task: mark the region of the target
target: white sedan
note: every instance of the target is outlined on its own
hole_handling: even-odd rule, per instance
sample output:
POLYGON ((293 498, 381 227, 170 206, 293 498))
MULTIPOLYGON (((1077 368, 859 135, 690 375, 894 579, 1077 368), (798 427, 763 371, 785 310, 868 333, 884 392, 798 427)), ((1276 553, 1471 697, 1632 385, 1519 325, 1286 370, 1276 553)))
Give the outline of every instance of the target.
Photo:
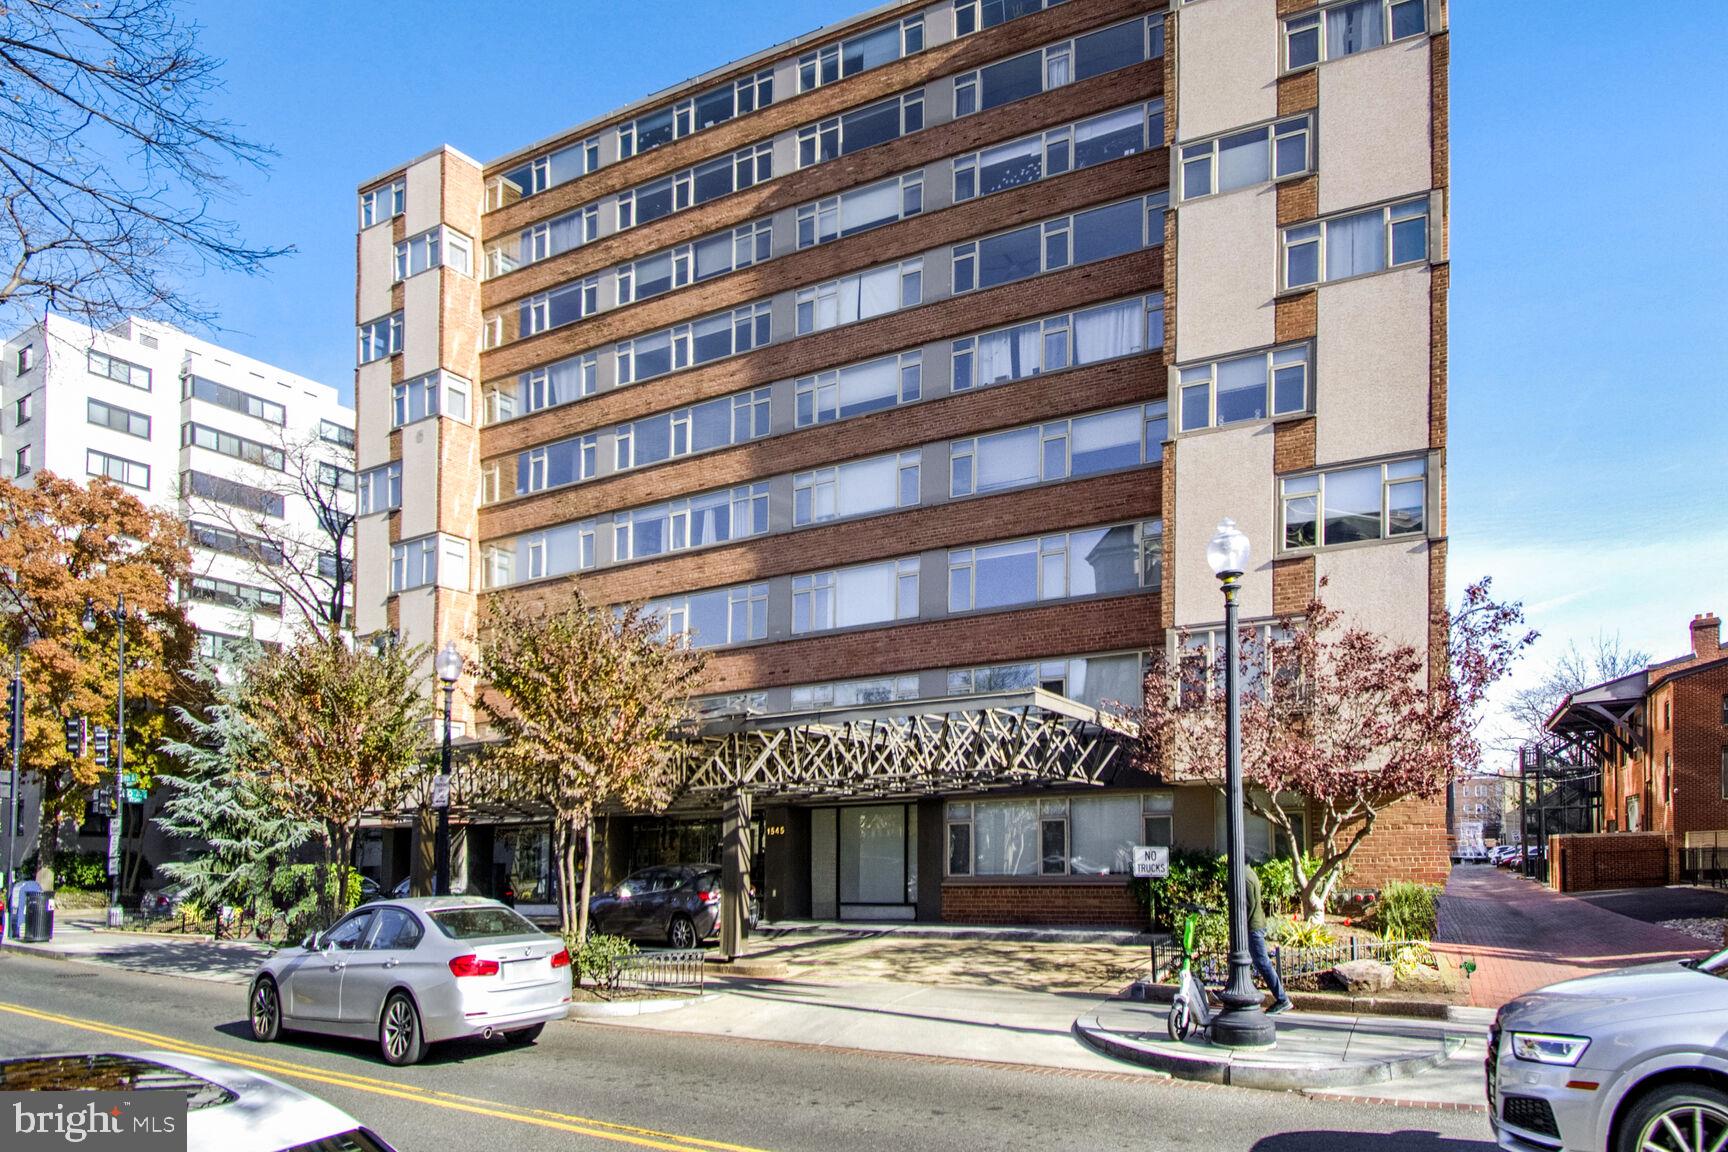
POLYGON ((546 1022, 567 1016, 572 994, 570 955, 562 943, 499 902, 483 898, 451 896, 395 900, 358 907, 330 928, 268 958, 250 982, 248 1014, 254 1038, 271 1042, 285 1029, 377 1040, 386 1063, 404 1066, 418 1061, 432 1042, 499 1035, 516 1044, 537 1039, 546 1022))

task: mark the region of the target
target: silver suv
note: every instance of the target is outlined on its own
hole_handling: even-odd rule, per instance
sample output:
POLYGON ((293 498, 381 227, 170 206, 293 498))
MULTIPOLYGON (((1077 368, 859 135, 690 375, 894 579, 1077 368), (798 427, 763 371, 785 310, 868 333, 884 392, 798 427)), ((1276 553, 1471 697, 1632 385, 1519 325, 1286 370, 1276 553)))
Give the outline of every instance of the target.
POLYGON ((1716 1152, 1728 1144, 1728 949, 1706 959, 1649 964, 1558 983, 1513 1000, 1501 1008, 1490 1036, 1486 1072, 1491 1121, 1500 1147, 1515 1152, 1716 1152))

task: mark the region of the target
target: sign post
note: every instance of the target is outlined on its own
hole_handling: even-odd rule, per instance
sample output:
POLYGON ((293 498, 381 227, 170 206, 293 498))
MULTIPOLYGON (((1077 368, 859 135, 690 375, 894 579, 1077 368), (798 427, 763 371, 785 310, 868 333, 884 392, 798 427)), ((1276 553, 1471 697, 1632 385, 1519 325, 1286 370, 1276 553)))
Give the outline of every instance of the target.
MULTIPOLYGON (((1169 847, 1137 845, 1132 847, 1132 875, 1137 879, 1157 879, 1167 877, 1169 872, 1169 847)), ((1148 978, 1149 983, 1155 983, 1158 977, 1156 944, 1155 939, 1151 944, 1151 965, 1148 978)), ((1149 893, 1148 900, 1148 924, 1149 930, 1155 922, 1154 915, 1154 902, 1149 893)))

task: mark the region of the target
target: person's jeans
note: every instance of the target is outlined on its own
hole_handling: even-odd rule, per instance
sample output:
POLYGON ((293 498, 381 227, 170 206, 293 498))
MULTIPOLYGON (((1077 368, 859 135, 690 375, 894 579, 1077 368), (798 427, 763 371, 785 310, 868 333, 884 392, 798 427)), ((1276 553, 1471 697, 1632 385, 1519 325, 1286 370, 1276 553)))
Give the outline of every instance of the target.
POLYGON ((1286 993, 1279 977, 1271 962, 1266 943, 1264 931, 1250 931, 1249 936, 1249 951, 1254 969, 1273 996, 1276 1003, 1286 1000, 1286 993))

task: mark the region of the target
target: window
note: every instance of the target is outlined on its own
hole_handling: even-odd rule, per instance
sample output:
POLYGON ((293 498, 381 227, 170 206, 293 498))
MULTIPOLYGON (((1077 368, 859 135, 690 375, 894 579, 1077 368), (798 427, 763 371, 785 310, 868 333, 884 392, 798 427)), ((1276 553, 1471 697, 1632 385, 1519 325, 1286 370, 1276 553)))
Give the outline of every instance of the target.
POLYGON ((952 391, 963 391, 1136 354, 1164 345, 1164 299, 1161 292, 1147 296, 1045 318, 954 341, 951 348, 952 391))
POLYGON ((797 131, 798 167, 803 168, 857 152, 920 130, 924 125, 922 88, 802 127, 797 131))
POLYGON ((195 546, 209 550, 239 557, 266 565, 275 565, 283 562, 284 557, 280 547, 263 538, 236 532, 225 527, 203 524, 194 521, 189 524, 190 539, 195 546))
POLYGON ((802 206, 797 209, 797 247, 803 248, 830 241, 891 223, 921 213, 923 206, 923 172, 919 171, 899 176, 802 206))
POLYGON ((286 424, 286 410, 283 405, 196 375, 186 375, 183 384, 183 393, 187 398, 200 400, 280 426, 286 424))
POLYGON ((950 495, 956 497, 991 492, 1135 466, 1161 459, 1166 417, 1165 403, 1161 401, 950 442, 950 495))
POLYGON ((494 179, 488 186, 488 209, 497 209, 524 197, 538 193, 596 170, 599 166, 599 140, 591 138, 529 160, 494 179))
POLYGON ((644 615, 660 620, 662 637, 679 637, 688 648, 706 648, 766 639, 768 584, 759 583, 654 600, 644 605, 644 615))
POLYGON ((400 353, 402 349, 403 331, 403 314, 399 311, 360 326, 360 360, 362 364, 400 353))
POLYGON ((88 353, 88 370, 93 374, 145 391, 150 391, 152 387, 151 370, 92 349, 88 353))
POLYGON ((628 158, 766 106, 772 102, 772 70, 768 69, 678 102, 638 116, 618 126, 617 135, 620 159, 628 158))
POLYGON ((1422 533, 1425 529, 1426 461, 1417 458, 1285 478, 1281 482, 1283 549, 1290 550, 1326 546, 1422 533))
POLYGON ((914 351, 801 378, 796 382, 796 423, 798 427, 852 417, 918 400, 921 394, 922 353, 914 351))
POLYGON ((354 471, 326 462, 319 462, 317 466, 317 483, 322 487, 348 493, 354 493, 356 489, 356 475, 354 471))
POLYGON ((468 587, 467 541, 454 537, 435 534, 393 545, 391 552, 391 593, 434 584, 463 591, 468 587), (443 568, 443 579, 439 580, 441 564, 443 568))
MULTIPOLYGON (((589 434, 535 447, 517 454, 516 461, 514 495, 518 496, 574 483, 591 478, 596 474, 598 462, 598 434, 589 434)), ((497 493, 487 493, 487 503, 498 498, 497 493)))
POLYGON ((26 345, 16 350, 16 375, 22 375, 31 371, 35 363, 35 351, 33 345, 26 345))
POLYGON ((613 514, 613 559, 621 562, 763 534, 768 530, 768 484, 760 482, 671 501, 663 504, 613 514))
POLYGON ((980 240, 955 245, 951 250, 954 294, 1009 283, 1062 268, 1102 260, 1164 242, 1163 211, 1167 203, 1167 193, 1158 193, 1031 225, 980 240))
POLYGON ((283 471, 285 467, 285 454, 283 450, 200 424, 190 423, 183 426, 182 446, 195 446, 276 471, 283 471))
POLYGON ((1286 20, 1284 27, 1285 69, 1293 70, 1379 47, 1387 43, 1423 34, 1426 30, 1424 0, 1349 0, 1318 12, 1286 20))
POLYGON ((1311 170, 1311 116, 1303 115, 1181 147, 1182 198, 1190 199, 1305 174, 1311 170))
POLYGON ((1008 608, 1048 600, 1122 593, 1159 586, 1161 581, 1162 525, 1159 520, 1062 533, 976 547, 949 550, 948 563, 948 606, 951 613, 1008 608))
POLYGON ((360 227, 364 229, 402 214, 405 210, 406 179, 397 179, 391 183, 368 191, 361 196, 361 212, 360 227))
POLYGON ((761 438, 769 433, 770 389, 766 387, 622 424, 615 431, 615 467, 620 470, 642 466, 761 438))
POLYGON ((791 707, 795 710, 811 710, 823 708, 864 706, 916 699, 919 695, 919 679, 917 675, 905 675, 798 686, 791 689, 791 707))
POLYGON ((1138 104, 1057 129, 956 158, 953 165, 953 195, 956 203, 1139 153, 1162 145, 1164 134, 1164 102, 1154 101, 1138 104))
POLYGON ((395 246, 394 279, 399 282, 434 267, 448 266, 465 275, 472 274, 472 244, 469 238, 455 231, 441 226, 411 237, 395 246))
POLYGON ((499 588, 526 581, 558 576, 595 567, 596 561, 597 521, 590 520, 577 523, 570 523, 483 545, 482 581, 485 588, 499 588))
POLYGON ((1163 17, 1157 16, 1132 20, 1010 58, 955 77, 954 110, 957 118, 1162 56, 1163 52, 1163 17))
POLYGON ((15 402, 15 427, 29 423, 33 416, 34 398, 35 393, 27 393, 18 397, 15 402))
POLYGON ((919 15, 877 28, 871 31, 802 55, 799 60, 799 91, 804 92, 894 61, 922 50, 924 46, 923 16, 919 15))
POLYGON ((654 254, 616 268, 617 301, 621 305, 648 299, 673 290, 770 259, 772 248, 772 221, 764 219, 711 235, 702 239, 654 254))
POLYGON ((792 633, 801 634, 917 618, 919 611, 918 594, 919 558, 911 557, 792 577, 793 604, 792 633))
POLYGON ((93 399, 87 399, 87 422, 146 440, 150 438, 151 421, 149 416, 93 399))
POLYGON ((219 604, 245 611, 277 616, 282 615, 283 599, 281 591, 255 587, 206 576, 195 576, 185 587, 184 595, 186 599, 219 604))
POLYGON ((1428 200, 1424 198, 1282 230, 1284 288, 1291 289, 1381 271, 1390 267, 1425 262, 1428 258, 1428 200))
POLYGON ((1170 792, 1147 793, 1143 798, 1142 835, 1141 844, 1153 846, 1173 847, 1173 826, 1174 793, 1170 792))
POLYGON ((1724 694, 1722 699, 1721 716, 1721 722, 1724 726, 1728 726, 1728 694, 1724 694))
POLYGON ((1307 412, 1310 406, 1310 373, 1311 345, 1303 344, 1181 369, 1179 374, 1181 393, 1181 428, 1183 432, 1307 412))
POLYGON ((320 420, 319 440, 347 449, 351 450, 356 446, 355 432, 353 428, 327 420, 320 420))
POLYGON ((801 335, 872 318, 922 303, 922 258, 918 257, 799 290, 795 296, 796 333, 801 335))
POLYGON ((549 258, 598 239, 599 205, 592 204, 524 228, 512 243, 508 241, 488 246, 486 274, 489 278, 500 276, 523 266, 549 258))
POLYGON ((182 475, 182 496, 202 498, 273 518, 281 518, 285 513, 285 501, 282 495, 226 478, 196 471, 188 471, 182 475))
POLYGON ((435 372, 394 386, 392 392, 392 428, 442 413, 454 419, 467 420, 469 383, 449 372, 435 372))
POLYGON ((1671 699, 1664 698, 1663 703, 1663 721, 1662 726, 1664 731, 1670 731, 1672 726, 1671 719, 1671 699))
POLYGON ((87 476, 105 477, 123 485, 146 490, 150 482, 150 469, 148 465, 89 448, 86 455, 87 476))
POLYGON ((871 514, 896 508, 915 506, 919 503, 920 452, 911 451, 795 474, 794 479, 794 525, 799 526, 831 520, 871 514))
POLYGON ((1168 791, 1155 793, 1109 793, 1089 796, 953 802, 946 804, 947 874, 952 876, 1127 875, 1132 871, 1133 847, 1145 843, 1169 845, 1173 795, 1168 791))
POLYGON ((363 515, 400 508, 402 495, 402 465, 399 460, 367 470, 359 474, 359 514, 363 515))
POLYGON ((767 300, 617 344, 616 348, 618 384, 627 385, 664 375, 669 372, 739 354, 768 343, 770 339, 770 305, 767 300))
POLYGON ((598 295, 599 281, 596 276, 573 282, 523 299, 508 307, 488 314, 484 328, 485 346, 490 348, 570 324, 594 314, 599 310, 598 295))
POLYGON ((1722 799, 1728 800, 1728 746, 1724 746, 1721 751, 1721 763, 1719 776, 1722 799))
POLYGON ((33 469, 33 444, 24 444, 15 451, 14 477, 18 478, 28 475, 33 469))
POLYGON ((1064 0, 954 0, 955 36, 961 36, 1054 6, 1064 0))
POLYGON ((617 228, 621 230, 641 225, 737 191, 741 191, 773 177, 773 156, 771 143, 763 143, 740 150, 730 156, 723 156, 675 174, 623 192, 616 197, 617 228))
POLYGON ((598 356, 592 352, 522 372, 513 379, 486 385, 483 415, 486 423, 493 424, 547 408, 561 405, 595 393, 598 383, 598 356))
POLYGON ((949 695, 964 695, 1019 692, 1034 688, 1041 688, 1095 708, 1109 708, 1117 713, 1138 702, 1143 676, 1143 656, 1137 652, 1113 655, 1058 659, 952 670, 948 673, 947 690, 949 695))

